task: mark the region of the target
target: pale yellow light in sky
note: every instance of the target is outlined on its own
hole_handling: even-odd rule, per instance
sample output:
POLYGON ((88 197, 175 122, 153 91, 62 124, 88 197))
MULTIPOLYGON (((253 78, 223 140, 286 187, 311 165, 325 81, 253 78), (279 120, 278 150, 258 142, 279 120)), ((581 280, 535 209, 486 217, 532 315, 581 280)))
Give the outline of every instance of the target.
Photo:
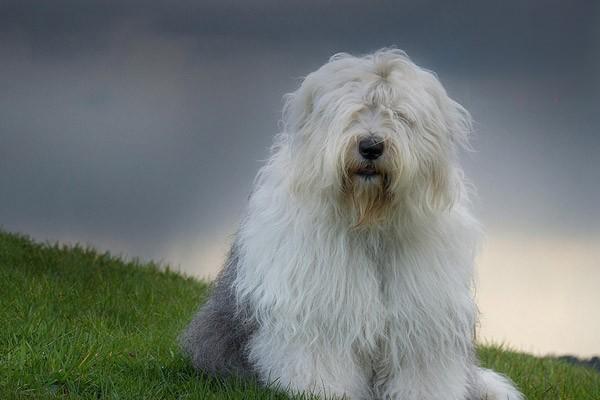
POLYGON ((537 354, 572 354, 587 356, 600 354, 600 237, 590 238, 578 238, 537 236, 529 236, 518 234, 490 234, 484 244, 478 263, 478 280, 477 299, 481 313, 479 335, 480 341, 504 342, 513 348, 537 354))

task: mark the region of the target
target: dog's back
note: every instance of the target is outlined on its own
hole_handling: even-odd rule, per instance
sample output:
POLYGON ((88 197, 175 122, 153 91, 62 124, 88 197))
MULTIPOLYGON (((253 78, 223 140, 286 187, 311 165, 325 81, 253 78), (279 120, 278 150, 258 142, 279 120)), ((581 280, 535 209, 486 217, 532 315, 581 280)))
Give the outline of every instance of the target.
POLYGON ((236 276, 237 258, 234 246, 222 271, 217 279, 207 302, 202 306, 181 336, 180 340, 183 350, 190 357, 195 368, 211 376, 230 376, 253 377, 254 373, 247 359, 246 346, 249 336, 255 328, 250 320, 244 317, 244 310, 240 310, 236 303, 232 284, 236 276))

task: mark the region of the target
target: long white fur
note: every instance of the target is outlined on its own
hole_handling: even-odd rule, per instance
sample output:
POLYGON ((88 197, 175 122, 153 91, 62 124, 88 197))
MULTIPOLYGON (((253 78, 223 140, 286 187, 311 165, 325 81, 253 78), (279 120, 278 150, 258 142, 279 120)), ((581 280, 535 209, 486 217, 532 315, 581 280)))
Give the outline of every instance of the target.
POLYGON ((471 117, 460 105, 449 98, 434 75, 418 67, 400 50, 385 49, 364 57, 337 54, 319 70, 307 76, 300 88, 288 96, 284 113, 284 131, 278 136, 268 163, 259 172, 238 239, 240 261, 234 286, 238 302, 250 305, 259 327, 248 344, 249 360, 264 382, 277 382, 288 389, 358 399, 453 400, 477 398, 493 400, 521 400, 521 394, 501 376, 477 368, 472 344, 477 313, 472 294, 473 264, 480 226, 470 213, 468 195, 456 156, 458 147, 467 145, 471 117), (358 160, 354 150, 358 137, 373 133, 384 138, 386 149, 379 165, 390 177, 379 215, 368 215, 365 221, 352 204, 369 201, 370 190, 381 190, 382 182, 349 176, 348 167, 358 160), (350 194, 347 189, 348 182, 354 182, 350 194), (354 195, 355 203, 346 200, 354 195))

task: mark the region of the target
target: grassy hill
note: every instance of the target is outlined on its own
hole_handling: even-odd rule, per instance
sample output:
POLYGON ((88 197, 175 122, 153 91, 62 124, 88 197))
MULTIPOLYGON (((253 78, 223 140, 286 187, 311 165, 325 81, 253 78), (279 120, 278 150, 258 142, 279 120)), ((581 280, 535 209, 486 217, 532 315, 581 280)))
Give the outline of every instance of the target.
MULTIPOLYGON (((207 293, 208 288, 205 283, 168 271, 161 271, 156 265, 125 261, 82 247, 62 247, 37 244, 23 237, 0 232, 0 399, 28 399, 51 398, 86 399, 287 399, 286 394, 238 382, 211 380, 196 374, 177 348, 176 337, 207 293)), ((590 369, 574 366, 549 358, 539 358, 489 347, 479 349, 483 364, 509 375, 522 389, 529 399, 600 399, 600 374, 590 369)))

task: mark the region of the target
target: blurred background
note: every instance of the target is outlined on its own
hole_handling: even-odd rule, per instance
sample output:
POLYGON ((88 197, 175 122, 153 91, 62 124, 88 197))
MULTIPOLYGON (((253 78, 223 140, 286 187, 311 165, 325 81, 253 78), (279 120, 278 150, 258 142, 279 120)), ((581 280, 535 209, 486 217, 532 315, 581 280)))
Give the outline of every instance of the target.
POLYGON ((4 230, 29 234, 37 240, 87 244, 122 256, 158 260, 197 277, 213 277, 219 268, 245 206, 254 175, 265 159, 280 116, 282 94, 296 89, 302 77, 322 65, 334 52, 366 53, 387 45, 402 48, 421 66, 436 71, 451 96, 469 108, 476 122, 475 152, 464 154, 465 171, 479 190, 475 205, 488 233, 478 264, 478 302, 482 313, 479 340, 505 343, 511 347, 538 354, 600 355, 600 3, 592 1, 526 1, 480 2, 404 1, 187 1, 4 1, 0 3, 0 224, 4 230))

